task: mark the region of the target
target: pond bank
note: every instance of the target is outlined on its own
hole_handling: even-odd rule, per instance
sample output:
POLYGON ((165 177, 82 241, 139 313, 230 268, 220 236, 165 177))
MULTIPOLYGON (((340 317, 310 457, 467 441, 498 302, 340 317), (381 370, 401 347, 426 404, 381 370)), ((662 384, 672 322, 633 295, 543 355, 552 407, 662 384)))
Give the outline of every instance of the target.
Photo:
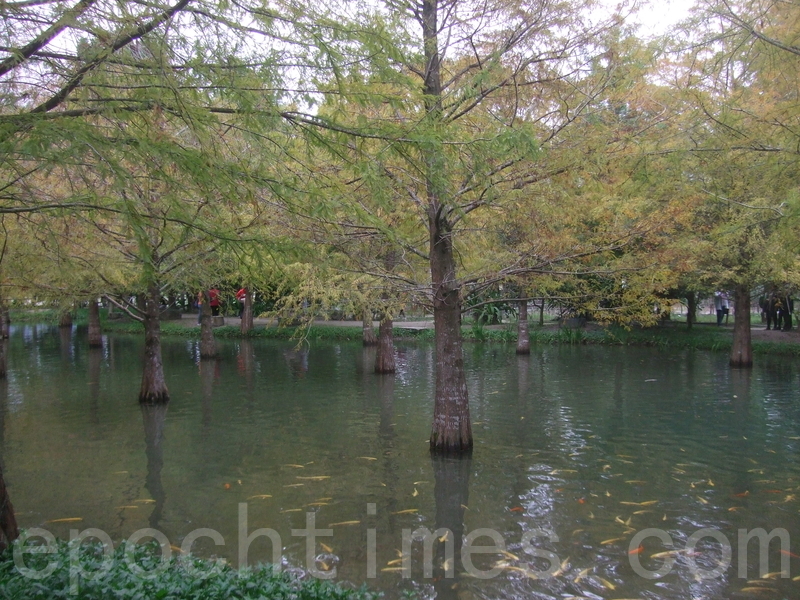
MULTIPOLYGON (((690 348, 713 351, 729 351, 732 343, 733 323, 719 327, 713 324, 698 323, 689 331, 684 323, 674 322, 647 328, 636 327, 606 326, 590 323, 581 328, 567 328, 551 321, 543 326, 531 325, 529 331, 531 344, 561 344, 576 345, 591 344, 621 346, 641 346, 671 348, 690 348)), ((342 321, 316 320, 310 328, 280 327, 274 319, 254 319, 254 328, 249 337, 275 339, 290 339, 358 341, 362 339, 362 323, 358 321, 342 321)), ((754 354, 800 355, 800 328, 788 332, 767 330, 760 323, 751 328, 754 354)), ((465 341, 478 342, 515 343, 517 338, 516 323, 488 326, 466 325, 461 329, 465 341)), ((434 340, 433 321, 395 321, 394 336, 400 340, 434 340)), ((195 315, 185 315, 181 321, 162 322, 162 332, 166 335, 200 336, 195 315)), ((221 338, 241 338, 240 321, 237 317, 225 317, 225 325, 215 329, 215 335, 221 338)), ((108 331, 141 331, 137 323, 108 324, 108 331)))
MULTIPOLYGON (((649 328, 636 327, 627 329, 620 326, 603 326, 591 323, 581 328, 563 328, 552 322, 542 326, 530 325, 530 344, 546 344, 632 346, 672 348, 692 348, 702 350, 726 352, 730 350, 732 342, 733 322, 721 327, 708 323, 697 323, 691 331, 682 322, 672 322, 649 328)), ((247 337, 263 339, 357 341, 362 339, 362 323, 358 321, 317 320, 308 328, 279 326, 277 320, 268 318, 254 319, 254 328, 247 337)), ((763 324, 757 323, 751 329, 754 353, 800 356, 800 329, 796 328, 788 332, 767 330, 763 324)), ((466 325, 461 330, 466 342, 482 342, 511 343, 516 341, 516 323, 488 326, 466 325)), ((395 321, 394 334, 397 340, 434 340, 433 322, 428 320, 395 321)), ((196 314, 183 314, 183 319, 161 322, 162 335, 199 338, 200 334, 196 314)), ((104 332, 141 333, 142 324, 128 320, 103 320, 104 332)), ((215 337, 227 339, 241 338, 239 317, 225 316, 225 325, 215 328, 215 337)), ((32 316, 42 323, 43 311, 14 311, 11 322, 31 322, 32 316)), ((79 311, 75 321, 78 325, 86 325, 85 311, 79 311)))

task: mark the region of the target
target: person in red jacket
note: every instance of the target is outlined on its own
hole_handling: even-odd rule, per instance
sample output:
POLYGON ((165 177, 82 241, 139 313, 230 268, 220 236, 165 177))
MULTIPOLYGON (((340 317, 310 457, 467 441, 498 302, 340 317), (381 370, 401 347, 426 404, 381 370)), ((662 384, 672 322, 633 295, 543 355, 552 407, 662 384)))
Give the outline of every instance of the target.
POLYGON ((245 302, 245 299, 247 295, 247 288, 241 288, 236 294, 236 298, 239 305, 239 317, 241 318, 243 314, 245 302))
POLYGON ((214 288, 209 290, 209 304, 212 312, 212 316, 218 316, 220 313, 220 294, 218 289, 214 288))

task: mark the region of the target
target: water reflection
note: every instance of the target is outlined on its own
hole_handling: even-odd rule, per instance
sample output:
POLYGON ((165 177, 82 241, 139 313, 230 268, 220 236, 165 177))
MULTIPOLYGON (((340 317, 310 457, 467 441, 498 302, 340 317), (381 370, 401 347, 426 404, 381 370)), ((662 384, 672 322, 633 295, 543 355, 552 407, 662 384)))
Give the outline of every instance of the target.
POLYGON ((6 415, 8 408, 8 381, 5 377, 0 380, 0 471, 3 471, 5 466, 6 424, 6 415))
POLYGON ((308 363, 309 349, 306 347, 288 349, 283 351, 283 357, 290 372, 295 379, 300 379, 304 378, 309 369, 309 361, 308 363))
POLYGON ((375 359, 377 352, 377 346, 372 345, 370 346, 364 346, 355 364, 356 373, 363 376, 367 376, 375 373, 375 359))
POLYGON ((202 439, 207 440, 212 422, 214 390, 214 383, 218 376, 220 368, 220 361, 217 359, 205 359, 198 362, 199 367, 202 409, 201 413, 202 439))
POLYGON ((88 381, 87 385, 88 389, 89 419, 92 424, 98 429, 101 423, 99 411, 101 369, 103 360, 103 348, 93 347, 88 350, 88 381))
POLYGON ((244 380, 247 393, 248 402, 253 400, 254 384, 256 372, 256 362, 254 346, 251 340, 245 339, 238 342, 237 365, 237 371, 244 380))
POLYGON ((455 600, 459 598, 459 588, 454 577, 464 572, 461 555, 465 526, 464 522, 465 512, 469 504, 469 482, 472 466, 472 457, 452 458, 430 455, 434 477, 435 513, 435 530, 445 529, 451 532, 446 539, 438 542, 434 560, 433 585, 438 599, 455 600))
POLYGON ((58 330, 60 342, 60 349, 62 360, 64 366, 72 365, 74 355, 73 338, 73 332, 72 327, 59 327, 58 330))
POLYGON ((392 373, 387 375, 373 375, 377 383, 377 398, 380 403, 380 412, 378 428, 378 439, 382 457, 382 481, 387 485, 387 502, 384 509, 390 514, 399 510, 397 500, 397 481, 398 483, 396 452, 396 427, 394 410, 395 377, 392 373))
MULTIPOLYGON (((750 369, 738 369, 731 369, 730 378, 730 389, 720 401, 720 412, 727 408, 733 416, 732 429, 732 434, 737 443, 747 456, 753 453, 752 443, 749 429, 750 423, 749 417, 751 406, 751 395, 752 373, 750 369)), ((764 471, 756 468, 735 470, 732 493, 737 498, 744 498, 754 486, 754 480, 764 479, 764 471)))
POLYGON ((149 517, 149 524, 151 528, 158 528, 162 518, 166 497, 166 493, 162 481, 163 457, 163 434, 167 411, 167 404, 148 404, 142 403, 141 408, 142 417, 144 427, 147 463, 147 472, 144 487, 155 502, 149 517))
POLYGON ((3 337, 0 341, 0 379, 5 381, 7 376, 8 360, 8 339, 3 337))

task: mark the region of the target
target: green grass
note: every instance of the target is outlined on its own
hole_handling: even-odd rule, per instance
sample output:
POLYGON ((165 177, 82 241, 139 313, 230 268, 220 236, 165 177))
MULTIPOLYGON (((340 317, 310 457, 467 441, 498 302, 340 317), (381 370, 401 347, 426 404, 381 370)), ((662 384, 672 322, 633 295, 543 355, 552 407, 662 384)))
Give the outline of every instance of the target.
POLYGON ((292 575, 274 570, 271 565, 263 565, 238 571, 227 565, 219 565, 206 560, 189 557, 171 557, 162 561, 160 547, 154 543, 130 546, 130 553, 126 555, 127 544, 121 544, 109 557, 104 557, 102 544, 86 542, 80 545, 59 540, 51 546, 52 554, 22 554, 23 568, 38 571, 53 567, 49 575, 38 580, 25 576, 16 566, 10 550, 0 556, 0 598, 26 600, 49 600, 55 598, 74 598, 82 600, 133 599, 196 600, 258 600, 376 600, 380 595, 364 589, 349 589, 345 586, 308 577, 300 579, 292 575))

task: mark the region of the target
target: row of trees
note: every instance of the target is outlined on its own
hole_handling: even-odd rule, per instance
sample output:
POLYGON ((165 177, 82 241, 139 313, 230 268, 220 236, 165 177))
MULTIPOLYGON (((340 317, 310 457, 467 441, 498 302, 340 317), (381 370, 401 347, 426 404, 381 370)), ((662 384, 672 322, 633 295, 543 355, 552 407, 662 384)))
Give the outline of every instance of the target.
MULTIPOLYGON (((735 289, 736 315, 747 315, 752 287, 763 281, 795 282, 798 200, 798 22, 800 6, 763 0, 701 0, 692 20, 663 40, 642 41, 625 21, 626 9, 599 17, 591 2, 428 0, 389 0, 375 4, 189 0, 114 3, 101 0, 3 3, 4 30, 0 34, 0 278, 2 299, 46 297, 69 301, 105 297, 145 324, 146 358, 140 401, 161 403, 169 398, 161 366, 158 316, 162 297, 175 290, 206 289, 222 279, 243 281, 250 290, 286 288, 285 310, 309 301, 312 308, 348 305, 355 311, 380 311, 385 341, 398 307, 408 302, 429 306, 435 320, 437 371, 431 450, 449 453, 470 451, 472 437, 462 360, 460 319, 466 300, 504 282, 523 307, 529 297, 559 297, 606 321, 648 321, 655 300, 713 287, 735 289)), ((748 319, 737 319, 733 366, 751 365, 748 319)), ((383 344, 381 370, 391 370, 391 346, 383 344)))

